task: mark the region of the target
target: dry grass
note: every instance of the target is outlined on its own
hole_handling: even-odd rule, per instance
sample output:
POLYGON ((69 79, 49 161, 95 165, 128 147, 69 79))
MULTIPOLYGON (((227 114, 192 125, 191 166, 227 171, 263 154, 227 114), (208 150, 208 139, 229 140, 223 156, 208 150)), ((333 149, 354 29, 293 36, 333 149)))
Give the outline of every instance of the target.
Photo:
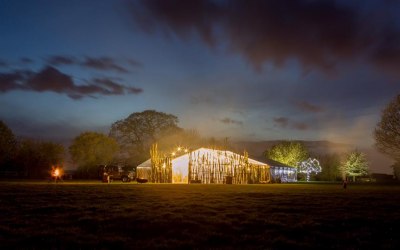
POLYGON ((348 249, 383 248, 398 248, 400 244, 398 233, 400 226, 400 186, 351 185, 344 191, 340 185, 324 184, 220 185, 124 184, 114 183, 110 184, 74 182, 66 182, 57 184, 42 182, 0 182, 0 247, 5 248, 185 248, 224 248, 256 249, 277 248, 344 248, 348 249))

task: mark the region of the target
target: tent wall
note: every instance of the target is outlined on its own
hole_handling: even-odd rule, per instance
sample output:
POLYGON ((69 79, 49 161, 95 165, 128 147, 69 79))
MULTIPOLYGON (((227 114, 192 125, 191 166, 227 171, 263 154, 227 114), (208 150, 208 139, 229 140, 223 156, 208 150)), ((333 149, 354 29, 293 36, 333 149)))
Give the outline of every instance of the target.
POLYGON ((139 180, 140 179, 150 180, 151 176, 151 167, 137 167, 136 172, 136 176, 139 180))
POLYGON ((189 156, 189 183, 198 183, 209 184, 213 183, 218 184, 237 184, 260 183, 265 183, 270 182, 270 173, 268 165, 249 159, 246 154, 244 155, 235 154, 231 152, 207 149, 201 149, 191 153, 189 156))
POLYGON ((295 168, 289 167, 282 167, 272 166, 271 169, 271 178, 272 182, 296 182, 297 180, 297 172, 295 168))
POLYGON ((188 183, 188 172, 189 160, 189 156, 190 155, 186 154, 172 160, 172 183, 188 183))

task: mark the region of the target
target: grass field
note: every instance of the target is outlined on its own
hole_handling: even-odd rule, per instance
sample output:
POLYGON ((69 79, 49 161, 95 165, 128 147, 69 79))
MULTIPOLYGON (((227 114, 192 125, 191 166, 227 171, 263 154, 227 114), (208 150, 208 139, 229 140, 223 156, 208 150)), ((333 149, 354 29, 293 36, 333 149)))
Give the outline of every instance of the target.
POLYGON ((249 249, 316 248, 375 249, 399 249, 400 209, 400 186, 350 185, 345 191, 340 184, 282 184, 260 185, 194 185, 114 183, 106 184, 95 182, 65 182, 56 184, 44 182, 9 182, 1 181, 0 186, 0 245, 1 249, 14 248, 150 248, 207 248, 228 249, 232 248, 249 249))

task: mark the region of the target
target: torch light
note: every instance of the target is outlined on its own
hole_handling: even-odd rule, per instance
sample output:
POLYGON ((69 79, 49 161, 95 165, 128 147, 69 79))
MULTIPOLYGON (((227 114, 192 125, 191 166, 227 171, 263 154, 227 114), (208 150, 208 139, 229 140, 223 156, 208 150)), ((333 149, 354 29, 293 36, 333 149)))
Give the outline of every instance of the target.
POLYGON ((54 175, 57 179, 59 177, 60 173, 59 169, 57 167, 54 172, 54 175))
POLYGON ((58 167, 53 168, 55 167, 53 167, 51 175, 55 182, 58 182, 56 181, 61 180, 62 172, 62 170, 58 167))

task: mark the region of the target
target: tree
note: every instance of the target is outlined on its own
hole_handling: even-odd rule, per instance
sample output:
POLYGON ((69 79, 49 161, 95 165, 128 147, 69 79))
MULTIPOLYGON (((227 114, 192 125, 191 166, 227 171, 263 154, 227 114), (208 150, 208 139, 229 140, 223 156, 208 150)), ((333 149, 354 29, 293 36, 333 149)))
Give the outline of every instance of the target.
POLYGON ((382 152, 388 155, 397 161, 400 161, 400 95, 397 95, 397 97, 389 103, 383 111, 382 116, 380 121, 377 125, 375 129, 374 134, 376 142, 376 147, 382 152))
POLYGON ((64 161, 65 157, 65 150, 63 145, 57 143, 37 141, 29 139, 25 139, 18 144, 18 148, 16 160, 16 165, 18 166, 18 170, 22 171, 26 177, 33 178, 40 178, 47 177, 52 165, 62 165, 64 161))
POLYGON ((73 142, 69 148, 69 150, 72 160, 78 165, 78 169, 85 178, 96 178, 98 174, 98 165, 107 165, 112 163, 118 151, 119 147, 116 141, 112 138, 100 133, 94 132, 85 132, 74 138, 73 142))
POLYGON ((341 163, 339 155, 335 154, 327 154, 318 157, 321 165, 322 169, 321 173, 317 175, 317 180, 330 181, 335 181, 342 176, 341 175, 340 171, 341 172, 339 168, 341 163))
POLYGON ((9 166, 14 157, 17 148, 16 145, 16 140, 14 135, 11 129, 9 129, 7 125, 2 121, 0 119, 0 168, 9 166))
POLYGON ((174 150, 178 147, 189 149, 189 148, 194 149, 203 146, 205 143, 205 139, 202 138, 196 130, 185 130, 183 129, 175 133, 165 136, 164 136, 157 141, 158 147, 159 150, 162 151, 169 152, 174 150))
POLYGON ((394 163, 391 167, 392 167, 394 176, 396 180, 400 181, 400 161, 399 163, 398 161, 394 163))
POLYGON ((267 158, 286 164, 290 166, 296 166, 298 162, 300 162, 308 158, 309 154, 308 151, 303 144, 299 142, 289 141, 284 141, 274 146, 269 150, 267 150, 265 154, 267 158))
POLYGON ((343 161, 341 165, 341 169, 344 179, 348 176, 353 177, 353 181, 355 181, 356 176, 363 176, 368 174, 368 162, 364 153, 356 151, 354 151, 349 153, 343 161))
POLYGON ((315 159, 308 158, 308 159, 297 163, 297 169, 299 173, 305 173, 307 182, 311 179, 310 178, 311 173, 313 173, 317 174, 321 172, 321 168, 320 164, 318 160, 314 158, 315 159))
POLYGON ((139 113, 133 113, 125 119, 115 122, 111 127, 110 132, 110 136, 116 139, 116 140, 121 147, 121 158, 130 158, 131 161, 138 164, 150 157, 150 146, 162 138, 180 131, 183 130, 177 126, 178 120, 176 116, 153 110, 147 110, 139 113))

